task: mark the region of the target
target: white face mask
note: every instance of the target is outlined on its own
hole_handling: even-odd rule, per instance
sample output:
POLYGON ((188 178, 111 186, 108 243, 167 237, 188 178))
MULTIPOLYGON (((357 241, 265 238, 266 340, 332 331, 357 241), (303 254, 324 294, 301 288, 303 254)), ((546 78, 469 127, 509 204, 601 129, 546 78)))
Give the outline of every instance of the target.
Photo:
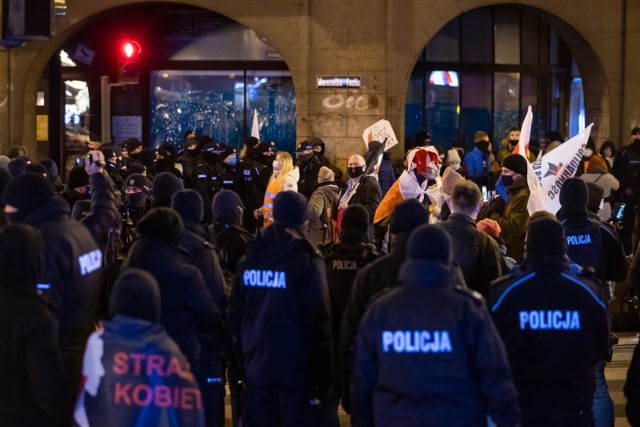
POLYGON ((281 169, 281 162, 277 160, 274 160, 272 164, 274 170, 276 171, 280 171, 281 169))
POLYGON ((450 167, 455 171, 459 170, 461 165, 457 162, 451 162, 450 164, 449 162, 449 167, 450 167))
POLYGON ((586 157, 591 157, 593 154, 593 150, 588 148, 586 148, 583 153, 583 156, 586 157))

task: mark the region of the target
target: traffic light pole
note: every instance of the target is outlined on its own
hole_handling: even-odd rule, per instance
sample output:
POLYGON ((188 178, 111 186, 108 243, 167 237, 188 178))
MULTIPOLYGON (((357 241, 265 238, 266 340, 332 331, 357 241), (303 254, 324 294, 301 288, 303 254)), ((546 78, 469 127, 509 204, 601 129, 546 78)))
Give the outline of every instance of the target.
POLYGON ((111 142, 111 93, 110 95, 111 89, 110 80, 109 76, 101 76, 101 125, 102 143, 111 142))

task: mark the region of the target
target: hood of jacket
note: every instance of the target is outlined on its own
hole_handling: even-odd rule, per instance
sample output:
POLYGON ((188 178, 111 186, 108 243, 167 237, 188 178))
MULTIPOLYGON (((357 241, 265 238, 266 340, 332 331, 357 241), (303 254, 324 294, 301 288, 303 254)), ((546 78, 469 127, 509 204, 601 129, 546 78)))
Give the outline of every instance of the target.
POLYGON ((139 268, 147 271, 157 278, 179 270, 181 266, 189 263, 189 258, 188 253, 176 245, 158 241, 153 239, 145 238, 141 238, 132 244, 125 266, 139 268))
POLYGON ((146 271, 135 268, 129 268, 124 270, 119 276, 114 286, 109 306, 109 316, 112 317, 119 315, 144 320, 151 322, 159 322, 160 318, 160 292, 158 284, 154 277, 146 271))
POLYGON ((255 259, 261 259, 260 264, 273 265, 289 257, 292 253, 305 251, 309 252, 318 253, 317 248, 307 239, 303 230, 298 227, 292 227, 276 223, 263 230, 262 234, 249 244, 246 251, 246 255, 255 259))
POLYGON ((321 193, 327 198, 332 199, 338 200, 340 193, 341 189, 333 182, 327 182, 325 183, 321 183, 317 185, 316 190, 321 193))
POLYGON ((453 271, 453 266, 436 261, 417 259, 408 259, 402 264, 398 278, 403 286, 409 286, 426 289, 431 288, 454 287, 456 283, 453 271))
POLYGON ((63 198, 55 196, 37 208, 22 221, 23 222, 33 226, 37 226, 49 222, 57 221, 61 219, 70 219, 70 206, 63 198))

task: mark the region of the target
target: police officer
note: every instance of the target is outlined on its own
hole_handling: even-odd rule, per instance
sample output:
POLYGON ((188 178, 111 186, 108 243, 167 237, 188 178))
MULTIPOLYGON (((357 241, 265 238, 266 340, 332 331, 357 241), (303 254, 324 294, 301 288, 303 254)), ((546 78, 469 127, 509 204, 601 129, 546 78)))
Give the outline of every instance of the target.
POLYGON ((244 368, 246 387, 243 408, 243 422, 250 426, 315 426, 311 403, 319 396, 325 395, 331 379, 331 320, 325 268, 322 257, 307 239, 303 228, 307 215, 307 200, 299 193, 284 191, 277 195, 274 202, 274 224, 264 230, 263 234, 248 246, 246 257, 238 264, 228 312, 228 325, 244 368))
MULTIPOLYGON (((345 210, 342 221, 342 226, 339 236, 339 242, 331 243, 320 247, 325 259, 333 319, 332 330, 334 341, 334 348, 337 348, 341 330, 340 326, 356 274, 361 268, 377 258, 379 254, 374 245, 370 243, 368 238, 369 216, 367 211, 362 205, 356 204, 350 206, 345 210)), ((322 426, 334 426, 338 424, 337 411, 339 397, 338 388, 342 382, 336 374, 330 393, 323 406, 322 426)))
POLYGON ((242 188, 243 200, 246 207, 244 217, 244 224, 249 232, 255 233, 257 226, 257 222, 252 212, 262 206, 266 189, 268 185, 272 170, 272 164, 275 154, 271 149, 271 145, 263 142, 259 142, 253 145, 247 144, 247 148, 246 155, 240 166, 242 177, 242 188))
POLYGON ((311 142, 307 141, 302 141, 296 149, 297 165, 300 170, 300 177, 298 183, 298 191, 308 199, 310 198, 317 185, 317 178, 319 170, 323 165, 318 159, 315 154, 314 148, 311 142))
POLYGON ((76 221, 70 219, 69 207, 66 201, 54 195, 53 188, 48 179, 38 174, 26 173, 13 179, 4 189, 1 200, 9 223, 25 223, 43 231, 46 250, 42 271, 38 281, 38 289, 50 305, 58 323, 58 341, 62 355, 69 393, 74 393, 80 386, 82 358, 84 347, 89 334, 93 331, 97 316, 102 278, 102 253, 88 230, 76 221))
POLYGON ((357 336, 354 373, 351 384, 353 421, 356 426, 395 425, 483 425, 488 414, 498 425, 515 425, 519 420, 518 397, 511 377, 505 350, 480 294, 455 286, 456 280, 451 271, 451 241, 446 232, 436 226, 424 225, 412 232, 407 249, 408 259, 402 266, 399 279, 402 284, 373 302, 364 316, 357 336))
POLYGON ((615 200, 626 204, 625 211, 621 224, 621 229, 620 236, 626 253, 631 254, 633 251, 635 242, 632 241, 638 206, 640 203, 640 127, 634 127, 631 132, 632 141, 629 146, 624 147, 616 158, 613 168, 614 175, 620 183, 620 188, 617 193, 615 200))
POLYGON ((596 365, 607 358, 609 333, 604 292, 598 279, 572 273, 567 255, 566 237, 562 225, 550 215, 535 214, 529 222, 527 229, 526 254, 519 270, 493 283, 491 288, 490 303, 494 321, 505 343, 515 383, 519 393, 524 425, 593 425, 592 404, 595 385, 596 365))

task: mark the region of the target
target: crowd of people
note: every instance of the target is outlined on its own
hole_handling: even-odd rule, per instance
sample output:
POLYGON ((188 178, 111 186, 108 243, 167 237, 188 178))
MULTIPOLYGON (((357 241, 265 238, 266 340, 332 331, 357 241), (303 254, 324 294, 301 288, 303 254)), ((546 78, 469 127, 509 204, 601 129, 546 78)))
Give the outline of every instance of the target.
MULTIPOLYGON (((602 144, 599 155, 590 139, 575 177, 562 184, 559 213, 528 212, 527 162, 545 155, 564 141, 555 131, 530 146, 529 157, 513 153, 520 131, 514 127, 495 151, 486 132, 476 132, 472 151, 434 146, 427 133, 418 133, 401 164, 393 165, 382 144, 370 143, 368 152, 351 154, 344 171, 328 159, 322 139, 298 143, 294 156, 254 137, 247 138, 239 152, 208 137, 187 133, 182 152, 170 144, 151 149, 133 137, 121 145, 93 142, 62 181, 54 160, 32 161, 21 146, 0 157, 0 276, 0 425, 161 426, 225 426, 225 396, 229 391, 234 426, 338 426, 338 407, 350 414, 353 426, 450 425, 613 426, 614 412, 603 371, 613 343, 608 308, 614 284, 629 280, 638 289, 640 258, 634 228, 640 192, 640 127, 632 130, 632 143, 618 151, 610 141, 602 144)), ((640 426, 640 351, 636 349, 625 388, 629 422, 640 426)))

